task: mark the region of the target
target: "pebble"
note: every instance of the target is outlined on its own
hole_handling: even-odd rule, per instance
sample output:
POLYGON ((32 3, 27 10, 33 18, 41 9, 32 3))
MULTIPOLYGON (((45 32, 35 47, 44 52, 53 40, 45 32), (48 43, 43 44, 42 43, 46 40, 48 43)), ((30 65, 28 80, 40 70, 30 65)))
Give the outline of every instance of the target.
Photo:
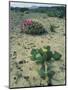
POLYGON ((16 80, 16 77, 14 77, 14 80, 16 80))
POLYGON ((23 64, 23 61, 19 61, 19 64, 23 64))
POLYGON ((20 45, 20 43, 17 44, 20 45))
POLYGON ((29 69, 30 70, 32 70, 31 66, 29 69))
POLYGON ((24 79, 28 80, 29 78, 29 76, 24 76, 24 79))

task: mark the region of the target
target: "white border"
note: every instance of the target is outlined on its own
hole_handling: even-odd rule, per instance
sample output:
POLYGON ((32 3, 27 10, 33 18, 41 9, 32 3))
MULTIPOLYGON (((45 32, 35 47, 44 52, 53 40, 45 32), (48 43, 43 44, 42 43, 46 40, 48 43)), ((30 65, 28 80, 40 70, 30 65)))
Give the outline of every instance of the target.
MULTIPOLYGON (((9 58, 8 52, 9 54, 9 28, 8 30, 9 22, 9 1, 8 3, 9 0, 0 0, 0 90, 8 90, 8 83, 9 75, 8 77, 9 70, 8 66, 9 68, 9 59, 8 56, 9 58)), ((67 4, 68 2, 68 0, 15 0, 13 1, 22 1, 33 2, 48 3, 52 3, 63 4, 67 4)), ((33 90, 34 89, 39 90, 43 89, 43 90, 47 89, 45 90, 53 89, 51 90, 56 90, 61 89, 59 90, 64 90, 68 88, 68 86, 59 86, 55 87, 46 87, 42 88, 44 87, 34 88, 26 88, 24 89, 33 90)), ((68 40, 68 35, 67 37, 68 40)), ((13 0, 11 0, 12 2, 13 0)), ((67 33, 68 34, 68 30, 67 33)), ((68 21, 68 18, 67 19, 68 21)))

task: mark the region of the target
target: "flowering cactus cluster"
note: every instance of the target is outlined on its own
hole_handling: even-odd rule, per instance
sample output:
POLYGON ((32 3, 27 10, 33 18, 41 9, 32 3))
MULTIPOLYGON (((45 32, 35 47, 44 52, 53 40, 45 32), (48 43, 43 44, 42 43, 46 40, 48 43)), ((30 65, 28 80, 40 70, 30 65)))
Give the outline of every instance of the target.
POLYGON ((45 32, 45 29, 41 23, 37 21, 35 21, 31 19, 28 19, 24 20, 21 24, 21 31, 29 34, 41 34, 45 32))
POLYGON ((32 25, 32 20, 31 19, 28 19, 24 20, 23 24, 26 26, 28 25, 32 25))

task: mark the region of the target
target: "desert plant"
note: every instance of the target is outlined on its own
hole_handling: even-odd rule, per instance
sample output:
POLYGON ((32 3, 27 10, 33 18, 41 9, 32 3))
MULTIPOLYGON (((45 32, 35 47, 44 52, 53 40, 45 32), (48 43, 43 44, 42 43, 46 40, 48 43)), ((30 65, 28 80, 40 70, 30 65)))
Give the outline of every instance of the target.
POLYGON ((55 32, 55 26, 51 24, 50 25, 50 30, 51 32, 55 32))
POLYGON ((51 63, 53 59, 54 60, 60 60, 61 56, 61 54, 56 51, 54 51, 54 53, 51 51, 50 46, 45 46, 47 47, 43 46, 45 47, 38 49, 32 49, 31 54, 31 59, 37 63, 37 64, 41 64, 41 67, 39 71, 39 74, 42 79, 45 79, 47 75, 49 77, 49 81, 51 81, 51 77, 53 76, 54 72, 50 70, 50 68, 48 64, 49 63, 51 63), (47 65, 47 69, 46 67, 47 65))
POLYGON ((43 34, 45 31, 45 29, 41 23, 37 21, 35 21, 31 19, 26 19, 26 21, 25 19, 21 25, 21 31, 26 33, 29 34, 43 34))

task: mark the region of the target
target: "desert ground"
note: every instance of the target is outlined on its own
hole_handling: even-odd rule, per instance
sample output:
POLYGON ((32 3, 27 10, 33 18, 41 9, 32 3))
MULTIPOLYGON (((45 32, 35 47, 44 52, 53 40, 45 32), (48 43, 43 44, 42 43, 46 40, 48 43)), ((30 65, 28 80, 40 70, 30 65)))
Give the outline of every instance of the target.
POLYGON ((23 87, 40 86, 48 86, 48 78, 47 76, 44 80, 40 78, 39 74, 37 72, 39 69, 40 65, 38 65, 33 61, 30 59, 31 54, 30 53, 32 48, 43 48, 41 47, 49 45, 53 51, 55 50, 62 54, 61 60, 52 62, 51 64, 51 68, 55 73, 51 80, 52 83, 50 84, 55 85, 64 85, 65 83, 65 20, 64 18, 50 17, 48 16, 44 13, 25 13, 23 14, 22 12, 18 12, 10 11, 10 16, 9 20, 10 18, 9 24, 10 28, 9 29, 9 50, 10 48, 9 53, 10 53, 9 57, 10 61, 9 59, 10 68, 9 66, 10 74, 10 85, 11 89, 13 87, 23 87), (47 34, 39 35, 32 35, 24 33, 21 33, 21 30, 20 25, 22 21, 22 20, 27 19, 29 18, 32 19, 37 20, 42 23, 45 28, 48 32, 47 34), (57 32, 50 32, 49 29, 49 25, 52 24, 56 26, 55 31, 57 32))

